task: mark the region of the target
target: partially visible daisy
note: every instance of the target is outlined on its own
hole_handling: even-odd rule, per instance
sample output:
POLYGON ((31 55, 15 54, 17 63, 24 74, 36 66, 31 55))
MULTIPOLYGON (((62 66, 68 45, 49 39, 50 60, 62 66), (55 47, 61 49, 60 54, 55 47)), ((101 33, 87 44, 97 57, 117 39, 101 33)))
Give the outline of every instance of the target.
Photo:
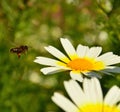
MULTIPOLYGON (((70 75, 72 79, 81 81, 83 80, 83 76, 82 74, 89 76, 97 76, 96 71, 101 71, 104 73, 115 72, 120 72, 120 70, 117 69, 117 71, 114 68, 116 67, 109 66, 115 64, 120 63, 120 56, 115 55, 111 52, 106 53, 100 56, 99 56, 102 50, 102 48, 100 47, 93 47, 89 48, 88 46, 84 46, 80 44, 78 46, 76 50, 75 50, 73 46, 68 39, 60 38, 61 43, 67 55, 67 56, 57 49, 55 47, 51 46, 45 47, 46 50, 55 57, 59 59, 58 60, 45 57, 40 56, 35 58, 34 62, 44 65, 48 66, 46 67, 41 69, 41 72, 43 72, 43 74, 52 74, 57 72, 69 70, 70 71, 70 75), (108 69, 107 70, 107 71, 104 70, 108 69)), ((99 74, 98 76, 100 76, 99 74)))
POLYGON ((64 83, 65 88, 68 94, 72 100, 73 101, 71 101, 59 93, 55 92, 53 96, 52 97, 53 102, 57 104, 60 107, 66 112, 120 112, 120 88, 116 86, 114 86, 109 90, 104 99, 103 100, 103 95, 100 84, 98 79, 94 77, 94 78, 89 79, 85 78, 83 81, 83 88, 81 88, 79 84, 74 80, 66 81, 64 83))

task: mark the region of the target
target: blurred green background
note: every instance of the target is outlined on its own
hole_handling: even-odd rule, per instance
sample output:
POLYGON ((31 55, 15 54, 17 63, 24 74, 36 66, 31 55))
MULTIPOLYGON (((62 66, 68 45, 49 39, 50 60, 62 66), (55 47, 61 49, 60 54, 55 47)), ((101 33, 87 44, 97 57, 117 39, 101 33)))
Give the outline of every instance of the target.
MULTIPOLYGON (((39 71, 43 66, 37 64, 33 62, 36 56, 45 56, 55 58, 45 51, 44 46, 52 45, 63 51, 59 38, 64 37, 69 39, 75 47, 80 43, 84 45, 93 46, 103 46, 103 53, 106 52, 111 51, 120 56, 120 0, 0 0, 0 112, 62 112, 62 110, 58 107, 51 101, 51 97, 56 90, 68 96, 63 86, 63 81, 70 79, 68 71, 66 72, 45 76, 39 71), (26 45, 30 48, 26 54, 22 54, 19 60, 16 54, 10 53, 10 49, 22 45, 26 45)), ((115 76, 104 76, 101 80, 104 93, 113 85, 117 85, 120 86, 120 75, 115 73, 115 76)))

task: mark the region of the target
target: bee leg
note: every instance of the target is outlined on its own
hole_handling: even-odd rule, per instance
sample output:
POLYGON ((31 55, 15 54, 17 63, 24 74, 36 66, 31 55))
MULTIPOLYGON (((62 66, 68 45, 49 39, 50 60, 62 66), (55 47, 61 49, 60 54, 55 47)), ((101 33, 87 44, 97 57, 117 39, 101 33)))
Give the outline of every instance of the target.
POLYGON ((17 53, 18 58, 20 58, 21 54, 19 53, 17 53))
POLYGON ((27 51, 22 52, 24 53, 25 56, 27 53, 27 51))

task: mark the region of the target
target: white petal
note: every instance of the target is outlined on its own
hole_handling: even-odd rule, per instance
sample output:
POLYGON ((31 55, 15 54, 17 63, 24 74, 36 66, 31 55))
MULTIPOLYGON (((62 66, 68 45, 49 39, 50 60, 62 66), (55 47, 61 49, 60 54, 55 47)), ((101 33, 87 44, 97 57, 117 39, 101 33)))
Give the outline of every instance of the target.
POLYGON ((72 80, 68 81, 64 81, 64 85, 66 90, 70 97, 73 101, 78 107, 82 106, 82 104, 85 104, 86 100, 86 98, 80 86, 76 81, 72 80))
POLYGON ((66 68, 53 67, 47 67, 43 68, 40 70, 43 74, 48 75, 46 74, 51 74, 58 73, 59 72, 69 70, 67 68, 65 69, 66 68))
POLYGON ((90 102, 91 102, 91 94, 92 94, 90 89, 91 85, 91 81, 89 79, 85 78, 84 77, 83 85, 83 89, 86 96, 87 101, 90 102))
POLYGON ((58 93, 54 93, 54 95, 52 97, 53 102, 55 103, 60 107, 66 112, 80 112, 76 106, 70 101, 65 97, 62 95, 58 93))
POLYGON ((71 70, 70 75, 73 80, 76 80, 82 82, 83 81, 83 77, 81 73, 80 72, 72 71, 71 70))
POLYGON ((35 62, 43 65, 56 66, 56 63, 58 61, 50 58, 42 57, 38 57, 33 61, 35 62))
POLYGON ((67 63, 70 61, 64 54, 54 47, 53 46, 49 46, 44 48, 51 54, 57 58, 67 63))
POLYGON ((120 57, 118 56, 113 54, 112 52, 107 52, 109 53, 106 53, 98 57, 97 56, 97 60, 103 61, 106 65, 110 65, 120 63, 120 57))
POLYGON ((109 59, 105 61, 106 65, 111 65, 115 64, 120 63, 120 57, 116 57, 116 58, 109 59))
POLYGON ((106 96, 105 95, 104 103, 111 106, 116 105, 114 104, 118 103, 119 100, 120 102, 120 90, 117 86, 113 86, 108 92, 106 96))
POLYGON ((73 46, 68 39, 60 38, 62 39, 60 39, 63 47, 66 52, 70 58, 72 60, 76 58, 77 56, 77 54, 73 46))
POLYGON ((102 54, 102 55, 96 58, 99 60, 105 60, 112 57, 113 55, 113 53, 111 52, 107 52, 109 53, 102 54))
POLYGON ((91 71, 89 72, 83 72, 83 74, 89 77, 96 77, 100 79, 101 78, 103 77, 100 75, 101 74, 96 71, 91 71))
POLYGON ((49 58, 43 57, 38 57, 33 61, 35 62, 43 65, 52 66, 64 66, 66 64, 61 62, 60 61, 49 58), (61 64, 58 64, 59 63, 61 64))
POLYGON ((116 73, 120 73, 120 67, 114 66, 115 67, 111 66, 113 67, 109 66, 111 67, 106 67, 108 68, 101 71, 105 72, 103 71, 107 72, 116 73))
POLYGON ((98 101, 100 103, 101 102, 102 104, 103 100, 103 96, 101 86, 99 80, 96 78, 92 78, 91 81, 92 84, 91 89, 91 93, 94 93, 90 96, 92 96, 91 99, 92 97, 93 101, 97 103, 98 101))
POLYGON ((78 56, 82 58, 83 57, 87 55, 85 54, 89 51, 89 47, 87 46, 82 46, 84 45, 79 44, 77 48, 77 52, 78 56))
POLYGON ((87 53, 86 56, 93 58, 95 58, 101 53, 102 49, 101 47, 91 47, 87 53))
POLYGON ((101 101, 101 104, 103 100, 103 96, 100 84, 97 78, 92 78, 91 80, 86 78, 85 78, 83 83, 83 87, 84 91, 85 94, 88 102, 95 103, 100 103, 101 101))
POLYGON ((106 72, 106 69, 104 70, 99 71, 100 73, 113 76, 113 74, 109 72, 111 71, 107 70, 106 72))

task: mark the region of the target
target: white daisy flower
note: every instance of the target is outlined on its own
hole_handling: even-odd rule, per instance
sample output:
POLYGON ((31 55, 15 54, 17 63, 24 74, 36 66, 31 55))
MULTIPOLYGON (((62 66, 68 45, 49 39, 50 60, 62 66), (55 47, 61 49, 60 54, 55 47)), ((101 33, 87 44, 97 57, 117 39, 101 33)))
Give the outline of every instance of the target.
POLYGON ((41 72, 43 72, 43 74, 52 74, 57 72, 69 70, 70 71, 70 75, 72 79, 82 81, 83 79, 82 73, 83 74, 89 76, 99 76, 96 71, 102 71, 100 72, 111 74, 108 72, 115 72, 120 73, 120 69, 112 66, 109 66, 115 64, 120 63, 120 56, 115 55, 111 52, 106 53, 100 56, 99 56, 102 50, 102 48, 100 47, 93 47, 89 48, 88 46, 84 46, 80 44, 78 46, 76 50, 75 50, 73 46, 68 39, 60 38, 61 43, 67 55, 67 56, 57 49, 55 47, 51 46, 45 47, 46 50, 55 57, 59 59, 58 60, 45 57, 40 56, 35 58, 34 62, 44 65, 48 66, 46 67, 41 69, 41 72))
POLYGON ((53 102, 57 104, 60 107, 66 112, 120 112, 120 88, 116 86, 114 86, 109 90, 104 99, 103 100, 103 95, 100 84, 98 79, 94 77, 94 78, 89 79, 85 78, 83 81, 83 88, 81 88, 79 84, 74 80, 66 81, 64 83, 65 88, 72 101, 71 101, 59 93, 55 92, 53 96, 52 97, 53 102))

